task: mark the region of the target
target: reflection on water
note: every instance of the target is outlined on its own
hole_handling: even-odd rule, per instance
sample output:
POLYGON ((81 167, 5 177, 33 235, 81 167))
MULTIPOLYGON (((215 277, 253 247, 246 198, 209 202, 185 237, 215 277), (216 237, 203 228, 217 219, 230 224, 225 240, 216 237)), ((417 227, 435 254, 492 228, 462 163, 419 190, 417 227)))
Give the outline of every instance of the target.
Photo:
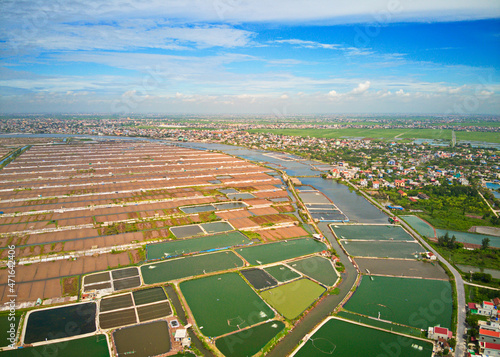
POLYGON ((500 185, 499 183, 495 183, 489 182, 487 184, 486 182, 486 187, 490 189, 495 197, 499 199, 500 199, 500 192, 496 191, 492 191, 500 189, 500 185))

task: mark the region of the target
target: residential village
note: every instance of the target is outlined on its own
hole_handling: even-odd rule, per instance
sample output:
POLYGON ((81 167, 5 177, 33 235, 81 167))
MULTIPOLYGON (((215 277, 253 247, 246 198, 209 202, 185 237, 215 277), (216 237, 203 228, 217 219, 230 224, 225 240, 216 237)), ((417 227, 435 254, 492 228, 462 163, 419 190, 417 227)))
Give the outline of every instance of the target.
MULTIPOLYGON (((477 328, 472 328, 468 331, 470 336, 469 351, 466 357, 477 356, 500 356, 500 324, 499 320, 500 314, 500 298, 496 297, 491 301, 484 301, 480 304, 472 302, 468 303, 467 307, 468 321, 475 320, 477 323, 477 328), (471 351, 478 346, 479 355, 471 351)), ((444 341, 438 340, 443 343, 447 343, 444 341)))

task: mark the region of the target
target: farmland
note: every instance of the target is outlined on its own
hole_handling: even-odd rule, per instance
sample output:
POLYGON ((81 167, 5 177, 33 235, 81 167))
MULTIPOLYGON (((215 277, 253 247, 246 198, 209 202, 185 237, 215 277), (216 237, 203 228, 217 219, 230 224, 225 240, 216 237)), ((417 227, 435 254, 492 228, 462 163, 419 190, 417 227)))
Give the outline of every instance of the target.
MULTIPOLYGON (((266 130, 254 129, 248 131, 254 133, 264 132, 281 135, 298 136, 306 136, 320 138, 363 138, 368 138, 386 140, 394 140, 395 138, 404 139, 429 139, 451 141, 452 135, 452 131, 448 129, 393 129, 353 128, 341 128, 337 129, 264 129, 266 130)), ((500 143, 500 139, 497 132, 470 132, 460 131, 456 133, 457 140, 474 141, 483 141, 495 143, 500 143)))

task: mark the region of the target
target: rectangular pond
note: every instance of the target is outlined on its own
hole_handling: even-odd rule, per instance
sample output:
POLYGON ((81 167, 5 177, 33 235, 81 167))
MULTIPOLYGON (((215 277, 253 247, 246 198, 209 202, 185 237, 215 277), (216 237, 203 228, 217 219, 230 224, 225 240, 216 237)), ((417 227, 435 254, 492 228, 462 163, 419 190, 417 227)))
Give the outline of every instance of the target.
POLYGON ((171 349, 168 323, 165 321, 155 321, 155 322, 123 328, 118 330, 113 333, 113 339, 114 339, 118 355, 121 356, 133 355, 135 357, 145 357, 154 356, 166 353, 171 349))
POLYGON ((363 274, 368 274, 367 269, 370 274, 403 277, 414 277, 434 279, 448 280, 448 276, 442 267, 440 266, 438 262, 434 262, 427 260, 410 260, 388 259, 382 259, 360 258, 358 256, 355 260, 363 274))
POLYGON ((156 287, 140 290, 134 291, 133 294, 135 305, 143 305, 161 301, 167 300, 166 294, 162 287, 156 287))
POLYGON ((426 330, 430 326, 438 325, 451 329, 452 308, 451 285, 448 281, 376 276, 371 279, 367 276, 362 276, 361 283, 344 307, 346 310, 361 314, 393 322, 426 330), (432 314, 424 313, 432 309, 432 314), (426 292, 424 294, 416 292, 426 292))
POLYGON ((47 341, 86 334, 96 331, 96 302, 90 302, 88 303, 76 304, 67 306, 45 309, 31 311, 28 315, 24 340, 25 345, 43 341, 47 341))
POLYGON ((147 259, 149 260, 173 257, 196 252, 201 252, 218 249, 221 249, 238 245, 244 245, 252 243, 247 237, 240 232, 234 231, 235 232, 223 233, 201 237, 188 239, 172 241, 147 245, 147 259))
POLYGON ((197 324, 201 331, 205 336, 214 337, 240 330, 242 328, 273 318, 275 314, 271 308, 261 300, 261 299, 243 279, 236 273, 226 273, 197 279, 184 282, 180 284, 180 288, 193 314, 197 324))
POLYGON ((277 281, 282 282, 287 282, 295 279, 300 277, 301 275, 296 272, 288 267, 288 266, 280 264, 281 265, 276 265, 271 267, 265 268, 263 269, 277 280, 277 281))
POLYGON ((234 194, 228 194, 227 197, 232 200, 237 200, 254 199, 255 197, 253 194, 249 193, 236 193, 234 194))
POLYGON ((225 357, 243 357, 252 356, 259 352, 263 348, 279 333, 285 328, 285 324, 282 322, 273 320, 246 330, 223 337, 216 340, 216 346, 222 353, 225 357))
POLYGON ((277 287, 266 290, 260 293, 263 299, 268 303, 287 319, 292 320, 296 318, 300 315, 322 295, 327 289, 309 279, 303 278, 292 282, 281 285, 277 287))
POLYGON ((388 332, 382 331, 335 318, 330 318, 306 341, 294 355, 294 357, 314 357, 329 356, 342 357, 365 356, 388 356, 387 351, 388 347, 392 355, 392 347, 401 352, 393 355, 408 357, 431 357, 433 354, 433 343, 409 338, 404 339, 404 346, 401 342, 401 336, 388 332))
POLYGON ((145 284, 153 284, 161 282, 165 282, 200 275, 207 273, 231 269, 243 266, 243 262, 233 251, 224 251, 214 253, 191 256, 175 259, 165 261, 141 266, 141 271, 145 284))
POLYGON ((60 342, 19 349, 2 351, 2 356, 11 357, 57 356, 86 357, 90 356, 95 357, 110 357, 108 343, 105 335, 101 334, 92 336, 60 342))
POLYGON ((413 237, 409 234, 400 226, 386 225, 329 225, 334 232, 338 239, 355 240, 384 240, 407 241, 415 241, 413 237))
POLYGON ((252 265, 256 265, 267 264, 285 260, 327 250, 326 245, 311 238, 307 238, 303 239, 295 239, 260 245, 242 248, 238 248, 237 251, 240 255, 252 265))
POLYGON ((314 256, 310 257, 288 263, 289 266, 313 279, 326 286, 332 286, 337 282, 338 276, 334 267, 331 260, 318 256, 314 256))
POLYGON ((421 245, 416 242, 394 241, 342 241, 341 243, 345 250, 351 255, 355 257, 391 258, 402 259, 416 259, 419 257, 419 253, 425 252, 425 250, 421 245))
POLYGON ((241 273, 245 278, 256 290, 260 290, 265 288, 269 288, 277 285, 277 281, 273 277, 263 270, 256 268, 252 268, 250 269, 242 270, 241 273))

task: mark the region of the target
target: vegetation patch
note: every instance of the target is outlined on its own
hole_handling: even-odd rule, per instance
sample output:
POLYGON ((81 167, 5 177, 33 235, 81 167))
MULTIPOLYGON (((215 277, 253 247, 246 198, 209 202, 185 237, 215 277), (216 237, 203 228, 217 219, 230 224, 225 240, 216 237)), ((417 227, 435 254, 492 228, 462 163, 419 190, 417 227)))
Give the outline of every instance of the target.
POLYGON ((301 314, 319 298, 326 290, 325 288, 310 280, 304 278, 270 289, 263 291, 261 295, 265 301, 269 303, 274 308, 287 319, 292 320, 296 318, 301 314))
POLYGON ((79 278, 78 276, 75 276, 71 277, 65 277, 61 279, 61 283, 63 292, 63 296, 77 296, 79 291, 79 278))

